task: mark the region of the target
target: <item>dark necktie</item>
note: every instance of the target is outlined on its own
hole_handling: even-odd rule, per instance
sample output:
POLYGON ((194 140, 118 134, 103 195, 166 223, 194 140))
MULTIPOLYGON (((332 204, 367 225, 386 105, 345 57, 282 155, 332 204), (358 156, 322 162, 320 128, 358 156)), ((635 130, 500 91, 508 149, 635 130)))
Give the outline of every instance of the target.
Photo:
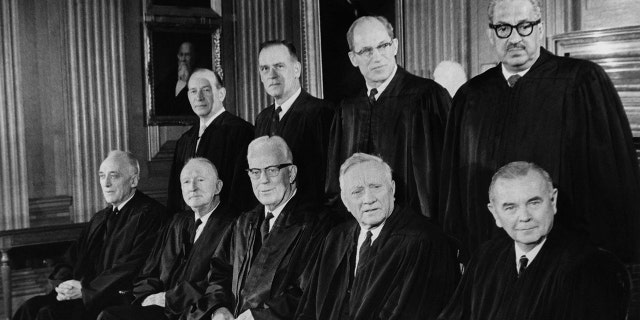
POLYGON ((371 231, 367 231, 365 240, 361 246, 360 248, 359 255, 358 265, 356 270, 365 262, 368 257, 370 252, 371 244, 372 233, 371 231))
POLYGON ((195 235, 196 237, 198 227, 202 224, 202 220, 198 218, 195 222, 195 223, 191 232, 190 241, 191 239, 190 243, 194 244, 196 240, 195 235))
POLYGON ((514 87, 516 83, 521 77, 520 75, 516 74, 515 74, 511 76, 507 80, 510 87, 514 87))
POLYGON ((117 207, 114 207, 112 212, 107 216, 106 227, 105 235, 105 239, 108 239, 114 231, 116 227, 118 215, 119 211, 117 207))
POLYGON ((274 217, 272 213, 273 212, 267 212, 267 214, 264 220, 263 220, 260 228, 262 240, 262 241, 263 246, 269 234, 269 224, 270 220, 274 217))
POLYGON ((520 277, 527 267, 528 265, 529 260, 528 259, 525 255, 522 255, 519 260, 520 266, 518 272, 518 277, 520 277))
POLYGON ((282 109, 279 105, 274 111, 272 114, 271 124, 270 129, 270 134, 271 136, 276 135, 277 129, 278 128, 280 119, 279 120, 279 115, 282 110, 282 109))
POLYGON ((376 100, 375 96, 378 92, 376 88, 374 88, 370 90, 368 98, 371 105, 374 105, 376 101, 376 100))

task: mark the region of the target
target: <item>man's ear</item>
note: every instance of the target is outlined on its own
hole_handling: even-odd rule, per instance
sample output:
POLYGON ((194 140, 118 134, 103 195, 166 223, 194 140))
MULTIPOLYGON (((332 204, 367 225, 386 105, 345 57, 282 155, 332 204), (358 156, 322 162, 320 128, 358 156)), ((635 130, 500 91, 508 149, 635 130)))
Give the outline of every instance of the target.
POLYGON ((489 28, 487 29, 486 30, 486 35, 492 47, 496 46, 495 45, 495 41, 496 41, 494 37, 495 31, 493 29, 489 28))
POLYGON ((490 201, 487 205, 488 210, 490 211, 495 221, 497 227, 502 228, 502 225, 499 218, 497 213, 492 203, 490 201))
POLYGON ((357 61, 357 57, 355 53, 351 51, 349 51, 348 54, 350 61, 354 67, 358 67, 357 61))
POLYGON ((551 195, 551 199, 550 199, 552 204, 554 216, 556 214, 557 210, 558 188, 554 188, 551 195))
POLYGON ((224 100, 226 96, 226 90, 223 86, 222 88, 218 89, 218 98, 220 101, 224 101, 224 100))
POLYGON ((220 193, 223 186, 223 181, 218 179, 215 186, 216 188, 214 192, 215 195, 216 193, 216 195, 220 193))
POLYGON ((131 186, 132 188, 136 188, 138 184, 139 180, 139 174, 134 174, 133 176, 132 174, 131 181, 131 186))
POLYGON ((294 64, 294 72, 295 78, 300 78, 301 74, 301 63, 298 61, 297 60, 294 64))
POLYGON ((296 165, 292 165, 288 167, 289 171, 289 183, 294 183, 292 182, 296 181, 297 173, 297 167, 296 165))

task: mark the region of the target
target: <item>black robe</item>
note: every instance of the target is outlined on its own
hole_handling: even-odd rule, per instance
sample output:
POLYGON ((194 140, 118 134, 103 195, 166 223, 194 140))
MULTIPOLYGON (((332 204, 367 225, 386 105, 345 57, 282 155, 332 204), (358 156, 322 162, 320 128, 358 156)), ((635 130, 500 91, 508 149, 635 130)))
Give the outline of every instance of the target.
POLYGON ((410 207, 416 212, 420 212, 425 216, 437 221, 438 187, 438 179, 446 118, 450 105, 450 97, 447 91, 432 80, 421 78, 411 74, 398 66, 397 72, 387 87, 381 94, 373 107, 370 106, 366 91, 362 91, 358 95, 342 101, 333 121, 328 152, 328 159, 326 189, 329 197, 335 197, 339 192, 339 169, 343 162, 355 152, 362 152, 381 156, 391 167, 396 187, 395 197, 397 202, 410 207))
MULTIPOLYGON (((334 112, 333 108, 330 103, 314 97, 303 90, 279 122, 275 132, 286 141, 293 154, 293 163, 298 166, 297 185, 300 196, 306 199, 324 202, 325 171, 321 168, 326 168, 327 152, 329 131, 334 112)), ((271 105, 260 112, 256 118, 255 129, 255 137, 270 135, 271 121, 275 106, 271 105)))
POLYGON ((498 230, 487 208, 489 186, 492 174, 500 167, 510 162, 523 160, 536 163, 549 172, 559 192, 557 222, 567 227, 587 234, 594 243, 613 252, 625 262, 638 261, 640 253, 640 175, 628 120, 615 88, 602 68, 592 62, 556 56, 541 48, 541 55, 527 73, 511 89, 507 84, 499 65, 472 79, 459 90, 454 99, 452 110, 448 121, 443 162, 440 206, 444 212, 444 229, 455 236, 472 252, 483 242, 490 239, 498 230))
POLYGON ((443 320, 466 319, 491 320, 510 320, 514 319, 531 320, 608 320, 625 319, 630 296, 630 283, 629 276, 624 266, 612 253, 595 247, 580 239, 554 227, 538 254, 518 278, 514 242, 506 233, 483 245, 471 260, 454 295, 449 304, 438 319, 443 320))
POLYGON ((387 219, 377 239, 373 242, 368 259, 359 262, 357 275, 353 277, 357 240, 360 228, 357 222, 353 219, 338 226, 329 233, 316 260, 309 287, 305 290, 296 319, 359 319, 363 320, 380 319, 435 319, 446 305, 454 291, 459 279, 459 268, 456 258, 456 250, 452 240, 448 238, 425 218, 408 209, 396 207, 394 211, 387 219))
MULTIPOLYGON (((35 296, 39 303, 26 302, 14 315, 14 319, 33 319, 38 309, 48 308, 53 319, 93 319, 105 307, 122 304, 126 301, 118 291, 131 291, 134 279, 142 267, 152 249, 166 218, 166 211, 164 206, 137 190, 134 195, 119 213, 114 231, 108 239, 105 234, 107 216, 113 213, 110 206, 96 213, 92 218, 77 240, 70 248, 67 255, 69 266, 73 268, 72 278, 82 282, 82 305, 78 305, 79 300, 58 302, 55 298, 55 293, 45 300, 35 296)), ((70 279, 54 279, 63 282, 70 279)))
POLYGON ((195 149, 197 142, 199 130, 199 124, 192 127, 180 137, 177 142, 169 180, 167 208, 171 214, 188 209, 183 199, 179 178, 183 167, 190 158, 197 157, 203 157, 212 161, 217 168, 219 179, 223 181, 224 186, 220 194, 220 198, 222 203, 240 212, 254 207, 256 202, 249 179, 245 171, 248 167, 246 156, 248 144, 253 140, 254 134, 252 125, 225 110, 206 128, 196 151, 195 149))
POLYGON ((177 74, 177 70, 174 70, 158 84, 154 91, 155 113, 158 116, 189 116, 196 118, 188 98, 188 86, 185 86, 176 96, 175 93, 176 85, 178 81, 177 74))
POLYGON ((260 205, 250 211, 243 214, 226 232, 211 261, 211 269, 209 275, 209 285, 203 298, 193 307, 189 319, 208 319, 215 310, 221 307, 227 307, 236 317, 250 308, 255 319, 289 319, 293 317, 304 288, 308 282, 312 258, 317 251, 330 226, 324 212, 314 204, 301 201, 296 194, 286 205, 277 219, 265 242, 260 246, 260 226, 264 216, 264 206, 260 205))

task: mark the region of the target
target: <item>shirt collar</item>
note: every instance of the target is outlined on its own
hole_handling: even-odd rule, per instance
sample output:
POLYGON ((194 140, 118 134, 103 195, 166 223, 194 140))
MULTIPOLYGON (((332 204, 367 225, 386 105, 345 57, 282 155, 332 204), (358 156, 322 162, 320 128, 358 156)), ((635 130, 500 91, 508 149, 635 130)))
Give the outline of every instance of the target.
POLYGON ((367 231, 371 231, 372 234, 371 239, 371 243, 372 243, 376 240, 380 233, 386 221, 383 221, 382 223, 374 228, 369 229, 365 229, 360 226, 360 231, 358 239, 358 249, 366 239, 366 235, 367 231))
POLYGON ((267 212, 271 212, 274 218, 275 219, 271 220, 275 222, 282 211, 286 205, 295 195, 297 191, 297 189, 295 189, 292 193, 290 197, 285 201, 275 208, 274 210, 270 211, 269 211, 265 205, 264 210, 264 215, 266 218, 267 212))
POLYGON ((124 206, 132 199, 136 192, 135 190, 126 200, 122 202, 117 206, 115 207, 119 210, 117 211, 121 211, 124 206))
POLYGON ((200 127, 203 127, 203 125, 205 129, 219 116, 225 111, 226 111, 224 107, 222 107, 216 114, 207 121, 206 122, 206 123, 201 120, 203 119, 200 119, 200 127))
MULTIPOLYGON (((376 88, 377 89, 377 93, 375 96, 376 100, 379 98, 382 93, 386 88, 394 77, 396 73, 398 68, 397 65, 394 65, 394 69, 391 74, 381 85, 376 88)), ((367 89, 367 95, 368 97, 369 93, 374 87, 371 87, 367 84, 366 83, 367 89)))
POLYGON ((516 74, 517 74, 522 77, 531 69, 529 68, 528 68, 522 71, 514 73, 507 70, 503 63, 501 63, 501 67, 502 73, 505 79, 506 82, 509 77, 510 77, 516 74))
POLYGON ((211 210, 203 216, 202 217, 197 213, 194 212, 194 221, 197 221, 199 218, 201 221, 201 225, 205 225, 207 222, 212 213, 215 211, 220 204, 220 202, 218 202, 213 208, 212 210, 211 210))
POLYGON ((530 251, 525 253, 517 244, 518 243, 514 243, 515 251, 516 266, 516 270, 519 270, 519 261, 522 255, 525 255, 528 260, 528 265, 532 265, 531 264, 541 249, 545 242, 546 242, 547 238, 545 237, 544 239, 531 250, 530 251))
MULTIPOLYGON (((299 88, 295 93, 280 105, 278 106, 280 106, 282 110, 279 115, 279 118, 282 119, 286 113, 291 107, 295 100, 297 99, 301 92, 301 88, 299 88)), ((274 102, 274 108, 278 107, 277 103, 274 102)))

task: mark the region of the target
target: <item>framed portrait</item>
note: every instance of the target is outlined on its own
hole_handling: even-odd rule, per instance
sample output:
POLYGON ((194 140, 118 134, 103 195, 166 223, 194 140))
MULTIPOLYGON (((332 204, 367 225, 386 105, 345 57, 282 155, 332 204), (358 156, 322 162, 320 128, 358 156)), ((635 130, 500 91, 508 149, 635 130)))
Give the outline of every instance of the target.
POLYGON ((204 24, 196 23, 145 22, 144 30, 145 46, 145 113, 146 125, 187 125, 195 123, 197 119, 191 108, 188 97, 188 89, 187 82, 190 75, 196 68, 206 68, 221 72, 221 51, 220 47, 221 37, 221 30, 219 24, 213 22, 204 24))

